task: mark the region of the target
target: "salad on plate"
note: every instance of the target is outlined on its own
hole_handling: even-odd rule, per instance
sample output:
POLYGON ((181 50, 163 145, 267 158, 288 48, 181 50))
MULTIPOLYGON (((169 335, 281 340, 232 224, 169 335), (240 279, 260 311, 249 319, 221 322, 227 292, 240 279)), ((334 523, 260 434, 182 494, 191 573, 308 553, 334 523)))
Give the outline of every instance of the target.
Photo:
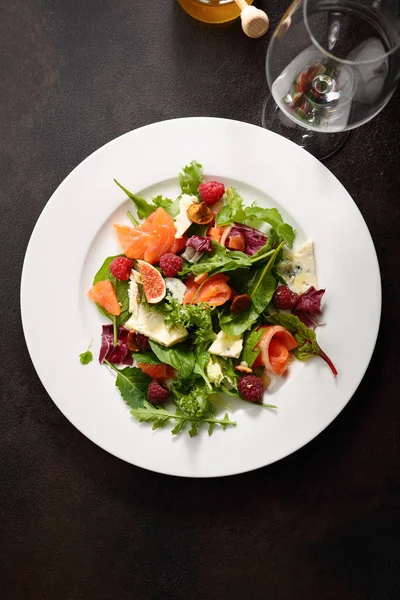
MULTIPOLYGON (((190 436, 196 435, 201 425, 206 425, 210 435, 216 426, 224 428, 237 425, 225 411, 227 397, 232 396, 269 410, 276 410, 276 405, 265 402, 275 381, 287 375, 292 360, 306 361, 313 357, 323 358, 336 378, 336 368, 318 344, 315 331, 321 312, 321 301, 325 291, 317 286, 313 242, 309 241, 294 250, 295 230, 282 217, 277 209, 246 205, 237 191, 221 182, 205 180, 200 163, 193 161, 179 172, 180 195, 175 200, 159 195, 149 201, 134 194, 115 181, 132 201, 134 211, 126 212, 130 222, 113 225, 122 251, 120 255, 107 257, 95 275, 88 296, 110 323, 103 324, 99 362, 115 373, 117 386, 132 415, 141 422, 152 422, 154 429, 173 423, 172 433, 176 434, 187 428, 190 436)), ((89 348, 79 356, 82 364, 88 364, 93 357, 89 348)))

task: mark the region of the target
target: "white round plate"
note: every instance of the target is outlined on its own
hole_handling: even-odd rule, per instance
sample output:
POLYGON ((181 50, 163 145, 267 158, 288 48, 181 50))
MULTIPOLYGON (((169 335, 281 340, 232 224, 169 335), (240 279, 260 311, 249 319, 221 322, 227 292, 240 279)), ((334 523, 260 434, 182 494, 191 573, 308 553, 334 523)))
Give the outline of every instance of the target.
POLYGON ((52 196, 39 218, 28 246, 22 275, 21 303, 24 332, 34 366, 49 395, 71 423, 96 444, 116 456, 140 467, 166 474, 195 477, 224 476, 249 471, 272 463, 292 453, 309 442, 329 425, 351 398, 366 371, 377 337, 381 306, 381 287, 378 263, 372 240, 358 208, 338 180, 316 159, 288 140, 261 128, 240 122, 208 118, 188 118, 163 122, 137 129, 109 143, 90 156, 69 175, 52 196), (318 285, 327 289, 324 300, 324 326, 318 329, 318 341, 340 372, 336 380, 323 360, 315 357, 306 363, 293 362, 283 383, 267 400, 279 405, 276 412, 238 401, 231 402, 228 413, 237 423, 237 428, 217 429, 210 438, 205 426, 194 439, 183 433, 173 437, 168 428, 152 432, 150 425, 136 423, 114 385, 114 373, 97 362, 103 319, 86 295, 94 275, 106 256, 120 252, 111 224, 127 220, 125 214, 131 203, 113 182, 114 177, 129 189, 146 197, 160 193, 167 195, 179 193, 177 177, 179 170, 193 159, 202 163, 205 176, 236 186, 246 202, 278 207, 284 218, 297 229, 296 246, 308 239, 315 240, 318 285), (93 337, 95 361, 86 366, 80 364, 79 357, 93 337))

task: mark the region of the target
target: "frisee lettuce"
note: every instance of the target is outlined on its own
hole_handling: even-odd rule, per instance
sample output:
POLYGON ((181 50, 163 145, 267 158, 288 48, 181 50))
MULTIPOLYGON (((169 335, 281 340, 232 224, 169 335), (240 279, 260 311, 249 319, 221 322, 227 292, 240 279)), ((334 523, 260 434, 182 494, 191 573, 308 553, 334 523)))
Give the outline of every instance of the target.
POLYGON ((185 166, 179 174, 179 183, 183 194, 195 195, 198 196, 198 188, 202 180, 202 165, 198 163, 193 159, 190 164, 185 166))
POLYGON ((196 344, 201 344, 204 342, 211 342, 215 340, 216 335, 213 331, 212 323, 212 319, 215 309, 204 303, 184 305, 177 302, 173 297, 169 296, 166 301, 163 307, 164 317, 164 321, 166 325, 172 325, 178 323, 190 331, 196 344))

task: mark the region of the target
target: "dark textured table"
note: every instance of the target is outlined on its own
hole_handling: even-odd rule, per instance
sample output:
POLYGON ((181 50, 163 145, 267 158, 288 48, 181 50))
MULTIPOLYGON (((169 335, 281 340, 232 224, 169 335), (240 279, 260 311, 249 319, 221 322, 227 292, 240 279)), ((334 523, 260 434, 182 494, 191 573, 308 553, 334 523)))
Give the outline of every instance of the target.
MULTIPOLYGON (((400 597, 399 365, 399 157, 400 129, 399 92, 376 119, 352 133, 345 147, 326 163, 351 194, 363 214, 376 244, 383 279, 383 313, 378 343, 367 374, 348 407, 327 430, 300 452, 272 466, 246 475, 216 480, 187 480, 157 475, 123 463, 92 444, 63 417, 42 387, 31 364, 22 334, 19 307, 19 282, 25 249, 38 215, 57 186, 78 163, 104 143, 132 129, 158 120, 197 115, 227 117, 258 124, 265 92, 264 61, 269 35, 256 42, 243 37, 238 23, 222 28, 207 27, 190 19, 173 0, 2 0, 0 25, 2 50, 1 89, 1 198, 0 239, 2 263, 1 303, 0 528, 0 596, 6 600, 73 600, 264 599, 279 600, 396 599, 400 597)), ((274 27, 287 2, 259 0, 258 5, 268 10, 274 27)))

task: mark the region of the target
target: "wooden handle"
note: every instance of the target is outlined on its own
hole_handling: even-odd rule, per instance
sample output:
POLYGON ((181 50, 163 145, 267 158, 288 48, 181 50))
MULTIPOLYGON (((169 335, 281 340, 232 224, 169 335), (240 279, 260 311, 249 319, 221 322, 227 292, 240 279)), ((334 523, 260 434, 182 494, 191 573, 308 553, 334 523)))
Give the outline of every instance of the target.
POLYGON ((247 0, 235 0, 236 3, 241 10, 245 9, 248 5, 246 1, 247 0))
POLYGON ((247 36, 251 38, 258 38, 265 34, 269 27, 269 19, 265 12, 253 6, 247 4, 246 0, 235 0, 235 2, 241 10, 241 15, 242 29, 247 36))

